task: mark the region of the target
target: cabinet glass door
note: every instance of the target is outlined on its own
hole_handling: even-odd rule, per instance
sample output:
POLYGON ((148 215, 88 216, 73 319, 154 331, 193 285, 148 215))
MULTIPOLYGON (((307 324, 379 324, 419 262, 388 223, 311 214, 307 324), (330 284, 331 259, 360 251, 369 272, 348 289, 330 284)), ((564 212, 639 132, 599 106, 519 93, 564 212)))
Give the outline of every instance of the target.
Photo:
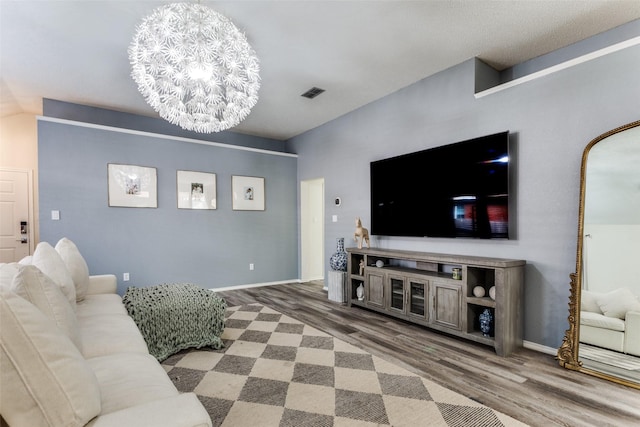
POLYGON ((404 280, 395 278, 390 278, 391 290, 391 294, 390 307, 395 310, 404 311, 404 280))
POLYGON ((409 281, 409 310, 410 314, 416 315, 421 317, 425 317, 425 292, 426 286, 424 283, 413 281, 409 281))

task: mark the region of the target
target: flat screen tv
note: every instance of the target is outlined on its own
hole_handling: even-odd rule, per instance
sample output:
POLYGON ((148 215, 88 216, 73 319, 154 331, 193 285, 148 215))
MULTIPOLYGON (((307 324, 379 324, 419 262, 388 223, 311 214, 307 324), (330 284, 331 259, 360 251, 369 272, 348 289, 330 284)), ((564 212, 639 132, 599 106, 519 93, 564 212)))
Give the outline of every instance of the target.
POLYGON ((390 236, 496 239, 509 239, 509 135, 507 131, 386 159, 371 162, 370 168, 371 210, 371 234, 390 236))

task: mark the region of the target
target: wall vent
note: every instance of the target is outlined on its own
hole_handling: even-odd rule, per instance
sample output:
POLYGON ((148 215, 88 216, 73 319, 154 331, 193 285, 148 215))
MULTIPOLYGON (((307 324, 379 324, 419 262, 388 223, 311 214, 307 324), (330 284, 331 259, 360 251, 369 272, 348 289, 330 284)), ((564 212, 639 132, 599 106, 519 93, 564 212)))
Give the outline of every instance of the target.
POLYGON ((325 92, 325 90, 317 87, 312 87, 312 88, 308 90, 300 96, 302 96, 311 99, 312 99, 324 92, 325 92))

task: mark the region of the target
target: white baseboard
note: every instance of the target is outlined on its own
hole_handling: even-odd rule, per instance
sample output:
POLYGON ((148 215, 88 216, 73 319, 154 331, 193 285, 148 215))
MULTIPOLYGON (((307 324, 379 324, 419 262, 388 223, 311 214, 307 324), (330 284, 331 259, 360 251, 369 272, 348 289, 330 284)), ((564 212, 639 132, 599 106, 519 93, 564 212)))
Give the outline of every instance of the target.
POLYGON ((277 285, 285 284, 290 283, 302 283, 302 281, 298 279, 292 279, 290 280, 271 282, 248 284, 237 285, 224 287, 214 288, 209 288, 209 291, 218 292, 243 289, 259 287, 277 285))
POLYGON ((557 352, 557 349, 532 342, 528 341, 524 340, 526 341, 523 341, 523 347, 532 350, 540 352, 554 356, 556 356, 557 352))

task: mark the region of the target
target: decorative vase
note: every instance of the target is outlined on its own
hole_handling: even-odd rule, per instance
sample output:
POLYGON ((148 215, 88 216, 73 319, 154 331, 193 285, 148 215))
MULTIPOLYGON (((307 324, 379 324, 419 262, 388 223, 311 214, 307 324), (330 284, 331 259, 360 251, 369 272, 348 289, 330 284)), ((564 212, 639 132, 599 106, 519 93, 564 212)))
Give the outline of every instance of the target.
POLYGON ((479 315, 480 329, 485 337, 492 337, 494 334, 494 317, 489 308, 485 308, 483 312, 479 315))
POLYGON ((329 263, 332 270, 337 271, 347 271, 347 254, 344 249, 344 238, 337 238, 337 246, 336 251, 330 258, 329 263))
POLYGON ((489 290, 489 295, 491 298, 491 299, 495 300, 496 296, 496 291, 495 286, 492 286, 489 290))
POLYGON ((473 288, 473 295, 476 297, 480 298, 485 296, 485 291, 484 287, 478 285, 473 288))
POLYGON ((358 299, 358 300, 362 301, 364 298, 364 288, 362 283, 360 283, 360 284, 356 290, 356 295, 358 299))

